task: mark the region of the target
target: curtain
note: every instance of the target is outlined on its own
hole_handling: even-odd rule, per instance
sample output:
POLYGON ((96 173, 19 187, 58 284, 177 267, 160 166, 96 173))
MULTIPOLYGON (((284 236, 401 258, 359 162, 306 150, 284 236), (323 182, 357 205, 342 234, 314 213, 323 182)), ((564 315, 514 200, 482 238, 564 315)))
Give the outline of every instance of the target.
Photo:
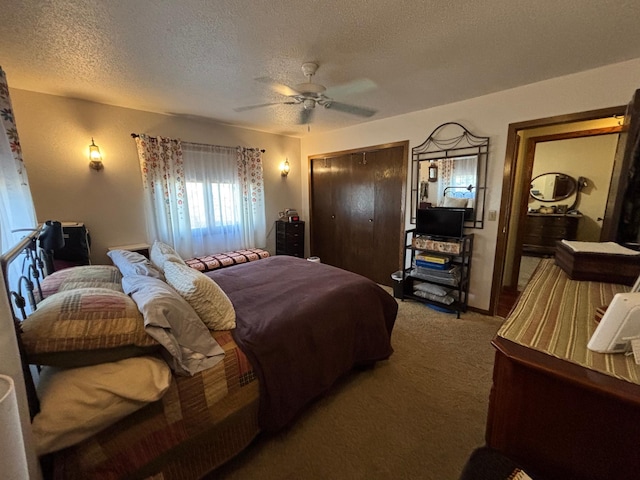
POLYGON ((243 196, 243 215, 242 224, 244 228, 244 233, 243 235, 246 248, 263 247, 266 245, 266 219, 264 195, 264 186, 262 152, 260 149, 239 147, 237 153, 238 176, 243 196))
POLYGON ((174 247, 183 259, 245 248, 262 247, 266 244, 266 218, 264 204, 264 187, 262 163, 262 153, 259 149, 205 145, 141 135, 136 139, 145 192, 145 209, 147 216, 149 238, 160 240, 174 247))
MULTIPOLYGON (((5 252, 17 243, 25 234, 24 230, 37 228, 37 221, 26 170, 23 162, 21 148, 9 93, 5 72, 0 67, 0 231, 0 251, 5 252)), ((20 262, 13 262, 7 281, 13 290, 20 275, 20 262)))
POLYGON ((189 206, 189 213, 191 220, 192 256, 199 256, 227 251, 245 247, 242 237, 241 220, 242 212, 241 194, 237 179, 236 149, 229 147, 184 143, 183 147, 185 163, 185 173, 189 206))
POLYGON ((438 196, 441 204, 444 200, 444 191, 446 187, 450 186, 453 176, 454 164, 454 160, 449 158, 446 158, 437 160, 438 174, 438 196))
POLYGON ((148 238, 161 241, 174 247, 183 258, 190 258, 192 250, 191 237, 190 232, 191 228, 188 210, 182 148, 180 140, 157 137, 152 137, 142 134, 135 138, 137 147, 144 191, 144 205, 148 238))
MULTIPOLYGON (((25 167, 22 158, 22 154, 5 72, 0 67, 0 250, 4 253, 17 243, 24 235, 24 231, 13 232, 13 230, 37 228, 37 221, 25 167)), ((14 380, 18 402, 18 406, 22 427, 24 448, 28 459, 29 478, 38 479, 42 478, 33 446, 30 425, 29 405, 27 400, 25 382, 12 320, 9 310, 8 301, 3 299, 0 303, 0 373, 10 375, 14 380)), ((0 271, 0 289, 4 290, 5 284, 14 291, 21 273, 20 262, 16 259, 11 266, 5 279, 0 271)))

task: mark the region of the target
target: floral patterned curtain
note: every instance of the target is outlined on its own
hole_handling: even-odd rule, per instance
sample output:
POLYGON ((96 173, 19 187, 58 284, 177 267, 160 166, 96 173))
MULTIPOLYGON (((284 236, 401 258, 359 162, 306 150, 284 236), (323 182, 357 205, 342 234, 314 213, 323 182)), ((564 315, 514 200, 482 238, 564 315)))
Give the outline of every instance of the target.
MULTIPOLYGON (((25 231, 13 231, 23 229, 35 229, 38 225, 23 158, 5 72, 0 67, 0 250, 4 253, 12 247, 25 235, 25 231)), ((8 306, 3 306, 0 312, 0 373, 11 376, 15 383, 18 402, 18 409, 24 435, 20 438, 14 438, 15 449, 4 450, 0 455, 16 455, 24 448, 28 465, 28 471, 20 471, 27 478, 41 478, 30 429, 29 399, 27 400, 26 385, 23 370, 27 365, 21 365, 18 346, 14 332, 13 320, 8 310, 8 306)), ((6 284, 10 290, 16 290, 22 273, 21 262, 17 260, 10 264, 5 278, 0 271, 0 285, 6 284)), ((6 426, 0 424, 0 431, 6 426)))
POLYGON ((27 183, 19 138, 11 101, 5 72, 0 68, 0 119, 8 140, 11 151, 16 163, 16 168, 20 176, 24 176, 23 183, 27 183))
POLYGON ((449 158, 445 158, 437 160, 438 174, 438 197, 442 203, 444 199, 444 189, 451 184, 453 174, 454 166, 454 160, 449 158))
POLYGON ((239 147, 235 148, 197 144, 139 134, 136 140, 145 193, 148 239, 156 239, 173 246, 183 258, 188 258, 244 248, 264 247, 266 243, 266 218, 264 204, 264 187, 262 163, 262 153, 259 149, 239 147))
POLYGON ((237 158, 238 178, 243 196, 243 218, 242 224, 246 241, 250 247, 264 247, 266 244, 266 220, 264 194, 264 186, 262 153, 261 149, 251 148, 237 147, 237 158))
POLYGON ((152 137, 143 134, 135 137, 145 194, 144 199, 148 239, 159 240, 174 247, 179 254, 185 258, 190 258, 192 254, 191 239, 190 233, 191 229, 188 211, 182 149, 180 140, 158 137, 152 137))
POLYGON ((7 251, 24 236, 24 231, 14 231, 22 229, 32 229, 37 227, 37 221, 26 170, 23 162, 21 148, 16 125, 5 72, 0 67, 0 245, 2 252, 7 251))

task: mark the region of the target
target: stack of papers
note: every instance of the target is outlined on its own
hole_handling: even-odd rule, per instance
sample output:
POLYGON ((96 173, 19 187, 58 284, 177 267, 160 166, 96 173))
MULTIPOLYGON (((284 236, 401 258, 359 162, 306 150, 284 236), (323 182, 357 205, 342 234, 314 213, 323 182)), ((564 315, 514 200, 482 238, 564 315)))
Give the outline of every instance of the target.
POLYGON ((640 255, 640 252, 624 247, 614 242, 595 242, 573 241, 562 240, 563 243, 575 252, 584 253, 598 253, 603 254, 626 255, 640 255))

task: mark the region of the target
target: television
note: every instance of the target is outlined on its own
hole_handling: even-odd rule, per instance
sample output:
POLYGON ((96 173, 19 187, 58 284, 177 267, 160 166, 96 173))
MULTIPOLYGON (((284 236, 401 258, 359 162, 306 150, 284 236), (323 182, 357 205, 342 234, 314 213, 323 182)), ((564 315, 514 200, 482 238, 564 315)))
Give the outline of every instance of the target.
POLYGON ((443 208, 435 208, 418 209, 416 217, 416 233, 436 237, 446 237, 461 238, 464 234, 465 209, 443 208))

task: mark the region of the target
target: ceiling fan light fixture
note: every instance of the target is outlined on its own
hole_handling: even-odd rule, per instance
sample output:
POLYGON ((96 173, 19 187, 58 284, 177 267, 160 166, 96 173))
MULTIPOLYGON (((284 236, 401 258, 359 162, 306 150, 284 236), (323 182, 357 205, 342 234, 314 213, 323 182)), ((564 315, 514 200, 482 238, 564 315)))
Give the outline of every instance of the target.
POLYGON ((308 110, 316 108, 315 107, 316 101, 313 99, 309 98, 305 98, 303 102, 303 104, 304 108, 308 110))

